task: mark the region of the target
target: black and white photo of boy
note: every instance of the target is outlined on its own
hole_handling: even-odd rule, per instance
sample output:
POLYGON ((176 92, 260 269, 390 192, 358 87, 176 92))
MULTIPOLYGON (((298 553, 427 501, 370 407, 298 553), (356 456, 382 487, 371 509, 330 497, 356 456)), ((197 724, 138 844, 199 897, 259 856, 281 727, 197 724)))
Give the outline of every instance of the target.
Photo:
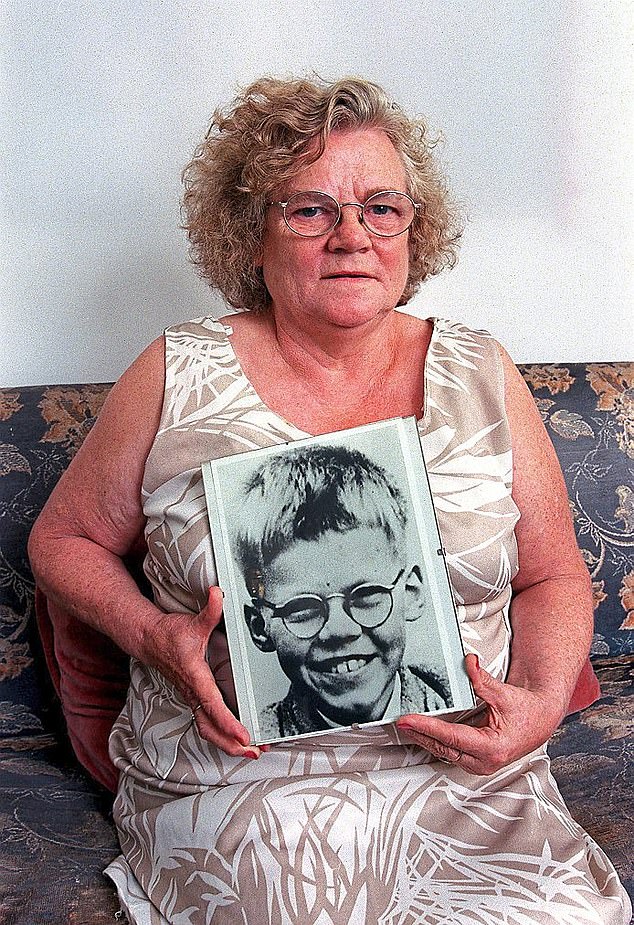
POLYGON ((423 572, 407 545, 407 513, 402 493, 383 467, 361 452, 337 445, 311 445, 265 460, 244 485, 235 549, 249 598, 244 614, 251 640, 260 651, 274 653, 289 683, 285 697, 264 707, 259 718, 262 739, 294 736, 338 726, 393 719, 403 714, 443 709, 452 705, 448 682, 437 665, 403 663, 408 631, 424 634, 429 627, 428 596, 423 572))

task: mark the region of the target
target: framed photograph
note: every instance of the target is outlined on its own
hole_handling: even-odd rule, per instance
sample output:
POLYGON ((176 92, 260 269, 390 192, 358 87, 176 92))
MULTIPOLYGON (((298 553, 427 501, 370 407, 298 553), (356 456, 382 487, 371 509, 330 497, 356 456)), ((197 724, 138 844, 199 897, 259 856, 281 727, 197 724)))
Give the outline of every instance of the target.
POLYGON ((258 745, 327 731, 388 723, 407 713, 462 714, 476 705, 464 665, 464 653, 415 418, 394 419, 210 461, 202 467, 211 534, 220 587, 224 593, 224 615, 240 720, 258 745))

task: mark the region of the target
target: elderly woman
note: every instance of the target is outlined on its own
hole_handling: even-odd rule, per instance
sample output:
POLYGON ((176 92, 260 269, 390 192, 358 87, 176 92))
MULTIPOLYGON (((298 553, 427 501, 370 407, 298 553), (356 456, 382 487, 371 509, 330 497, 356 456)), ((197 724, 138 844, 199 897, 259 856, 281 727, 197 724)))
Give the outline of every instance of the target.
POLYGON ((426 278, 453 262, 458 232, 422 123, 410 120, 377 86, 355 78, 333 83, 263 79, 249 87, 226 114, 219 113, 185 173, 185 220, 198 270, 240 312, 217 322, 207 317, 171 327, 138 358, 113 389, 97 423, 45 509, 32 536, 31 555, 39 582, 54 600, 108 635, 132 656, 130 695, 111 736, 111 753, 121 776, 114 810, 123 853, 108 869, 132 923, 458 923, 629 923, 629 902, 607 857, 571 818, 552 780, 544 744, 562 718, 587 652, 593 621, 588 576, 576 548, 563 481, 531 397, 507 354, 486 333, 438 319, 421 320, 397 310, 426 278), (451 723, 430 716, 406 715, 392 727, 335 733, 259 749, 228 707, 233 696, 200 471, 203 460, 396 416, 416 415, 426 456, 474 691, 489 707, 481 727, 451 723), (154 589, 154 603, 142 597, 121 561, 143 530, 147 541, 146 573, 154 589))

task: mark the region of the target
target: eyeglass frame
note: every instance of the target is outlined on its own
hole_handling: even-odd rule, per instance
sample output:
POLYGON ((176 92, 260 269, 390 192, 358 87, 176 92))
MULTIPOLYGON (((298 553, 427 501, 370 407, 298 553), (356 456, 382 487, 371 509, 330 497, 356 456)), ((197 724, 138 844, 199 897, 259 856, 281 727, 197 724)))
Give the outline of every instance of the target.
POLYGON ((296 638, 305 640, 312 639, 319 635, 329 620, 330 613, 329 600, 339 597, 343 599, 343 609, 347 616, 363 629, 375 629, 385 624, 392 614, 394 607, 394 599, 393 592, 407 569, 401 568, 393 584, 389 586, 371 582, 364 582, 346 591, 323 595, 311 592, 295 595, 283 603, 275 604, 262 597, 251 597, 252 606, 263 619, 281 619, 286 629, 296 638), (377 623, 366 625, 362 623, 350 612, 351 606, 350 599, 354 593, 365 587, 378 589, 388 592, 390 599, 390 607, 385 617, 377 623), (286 615, 275 612, 284 609, 295 600, 301 600, 306 598, 318 601, 321 607, 323 615, 323 622, 317 631, 307 636, 299 636, 292 627, 286 623, 286 615), (271 609, 274 613, 263 615, 260 610, 261 604, 271 609))
POLYGON ((415 219, 417 212, 424 208, 424 204, 415 201, 409 194, 399 190, 380 190, 370 195, 364 203, 353 201, 340 203, 335 197, 321 190, 308 190, 294 192, 287 201, 267 201, 265 206, 269 207, 274 205, 281 206, 284 222, 292 233, 305 238, 315 238, 323 236, 333 231, 341 221, 343 208, 347 206, 354 206, 360 209, 359 222, 369 233, 382 238, 390 238, 399 236, 409 230, 415 219), (295 196, 308 194, 317 193, 330 199, 337 205, 337 218, 331 227, 324 231, 317 234, 303 234, 292 227, 287 219, 286 210, 288 205, 295 196), (393 234, 382 234, 373 230, 365 221, 364 214, 365 207, 372 198, 388 193, 401 195, 408 199, 414 208, 414 213, 409 223, 403 230, 393 234))

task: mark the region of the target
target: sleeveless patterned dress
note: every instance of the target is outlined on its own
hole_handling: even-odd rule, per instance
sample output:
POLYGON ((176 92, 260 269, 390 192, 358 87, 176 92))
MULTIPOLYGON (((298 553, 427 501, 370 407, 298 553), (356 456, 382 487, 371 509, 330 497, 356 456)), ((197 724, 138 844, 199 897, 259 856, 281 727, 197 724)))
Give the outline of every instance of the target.
MULTIPOLYGON (((526 925, 530 923, 627 925, 630 903, 607 856, 570 817, 552 777, 544 747, 491 776, 475 777, 454 766, 431 760, 429 753, 400 739, 394 726, 335 733, 274 747, 257 761, 229 757, 199 737, 188 707, 161 674, 133 661, 129 696, 111 736, 111 753, 121 775, 114 811, 123 854, 107 868, 131 922, 137 925, 443 925, 526 925)), ((485 333, 433 318, 434 331, 425 364, 425 405, 419 425, 466 650, 477 653, 484 668, 502 678, 508 668, 510 583, 517 570, 510 434, 504 411, 503 375, 496 343, 485 333)), ((160 426, 145 468, 143 497, 148 548, 146 571, 158 606, 167 611, 199 611, 215 578, 200 468, 204 460, 307 436, 266 407, 242 372, 231 344, 231 328, 208 318, 171 327, 166 333, 166 387, 160 426)), ((212 669, 228 700, 232 691, 225 636, 217 630, 211 640, 212 669)))

